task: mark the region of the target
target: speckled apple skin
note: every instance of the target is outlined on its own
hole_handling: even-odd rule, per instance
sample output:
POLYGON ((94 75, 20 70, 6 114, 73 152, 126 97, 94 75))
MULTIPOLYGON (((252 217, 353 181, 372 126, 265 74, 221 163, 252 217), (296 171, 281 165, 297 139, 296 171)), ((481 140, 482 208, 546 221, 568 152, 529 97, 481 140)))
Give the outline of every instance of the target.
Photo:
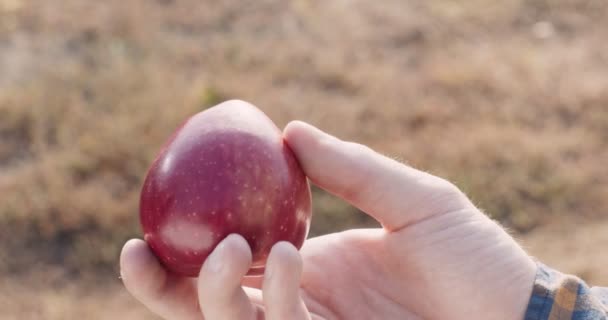
POLYGON ((192 277, 197 276, 204 261, 220 241, 230 234, 235 233, 242 235, 252 248, 253 263, 248 275, 263 275, 265 262, 272 246, 279 241, 289 241, 300 249, 308 233, 311 217, 311 197, 309 184, 293 153, 284 141, 280 130, 264 113, 252 105, 239 101, 230 101, 209 109, 190 118, 177 130, 165 145, 149 170, 142 189, 140 201, 140 218, 145 240, 164 266, 174 274, 192 277))

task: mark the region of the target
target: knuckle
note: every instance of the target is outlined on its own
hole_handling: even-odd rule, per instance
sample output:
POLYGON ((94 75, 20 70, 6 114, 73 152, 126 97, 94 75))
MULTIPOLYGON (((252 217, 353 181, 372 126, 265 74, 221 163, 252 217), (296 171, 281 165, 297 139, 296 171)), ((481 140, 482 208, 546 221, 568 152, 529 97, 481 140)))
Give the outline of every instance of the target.
POLYGON ((468 207, 472 204, 469 199, 464 192, 463 192, 453 183, 447 180, 440 178, 436 178, 439 180, 435 189, 438 199, 441 199, 445 206, 451 208, 457 209, 458 208, 464 208, 468 207))
POLYGON ((464 196, 464 195, 460 189, 453 183, 445 179, 441 178, 435 178, 439 181, 436 182, 437 186, 436 188, 437 192, 438 192, 447 196, 457 197, 464 196))

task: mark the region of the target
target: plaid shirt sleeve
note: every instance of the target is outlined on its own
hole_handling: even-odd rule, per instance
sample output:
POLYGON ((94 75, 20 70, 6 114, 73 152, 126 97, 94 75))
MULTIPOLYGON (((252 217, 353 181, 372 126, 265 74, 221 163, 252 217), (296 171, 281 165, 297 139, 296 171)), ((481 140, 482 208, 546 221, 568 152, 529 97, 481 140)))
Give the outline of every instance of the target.
POLYGON ((608 319, 608 288, 591 288, 583 281, 575 276, 563 274, 544 265, 539 263, 537 275, 532 294, 524 320, 604 320, 608 319))

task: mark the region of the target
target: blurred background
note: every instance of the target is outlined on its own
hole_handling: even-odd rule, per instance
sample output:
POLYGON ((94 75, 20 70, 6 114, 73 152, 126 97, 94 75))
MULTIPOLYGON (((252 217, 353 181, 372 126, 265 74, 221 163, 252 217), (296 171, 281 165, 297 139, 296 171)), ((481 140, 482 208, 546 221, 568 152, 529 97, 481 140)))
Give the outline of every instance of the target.
MULTIPOLYGON (((608 124, 608 2, 601 0, 480 0, 458 1, 421 0, 399 1, 206 1, 154 0, 58 1, 0 0, 0 310, 4 319, 155 319, 121 288, 116 260, 124 240, 139 236, 138 205, 139 188, 149 164, 167 137, 186 117, 227 99, 240 98, 256 104, 281 126, 293 119, 305 120, 342 138, 368 144, 382 153, 452 180, 491 216, 508 228, 532 254, 554 267, 577 274, 597 285, 608 285, 608 124)), ((362 213, 315 188, 312 235, 375 224, 362 213)))

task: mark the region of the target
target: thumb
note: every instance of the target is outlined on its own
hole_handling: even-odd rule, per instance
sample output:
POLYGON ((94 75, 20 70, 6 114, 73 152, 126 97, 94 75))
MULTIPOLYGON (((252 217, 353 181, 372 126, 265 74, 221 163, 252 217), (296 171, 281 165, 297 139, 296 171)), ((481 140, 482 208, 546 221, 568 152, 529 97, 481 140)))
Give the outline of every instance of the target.
POLYGON ((288 124, 284 131, 284 138, 295 154, 307 176, 317 185, 349 202, 372 216, 388 230, 393 231, 436 215, 459 210, 472 205, 467 198, 451 183, 443 179, 415 169, 379 154, 367 147, 360 144, 343 141, 303 122, 295 121, 288 124))

